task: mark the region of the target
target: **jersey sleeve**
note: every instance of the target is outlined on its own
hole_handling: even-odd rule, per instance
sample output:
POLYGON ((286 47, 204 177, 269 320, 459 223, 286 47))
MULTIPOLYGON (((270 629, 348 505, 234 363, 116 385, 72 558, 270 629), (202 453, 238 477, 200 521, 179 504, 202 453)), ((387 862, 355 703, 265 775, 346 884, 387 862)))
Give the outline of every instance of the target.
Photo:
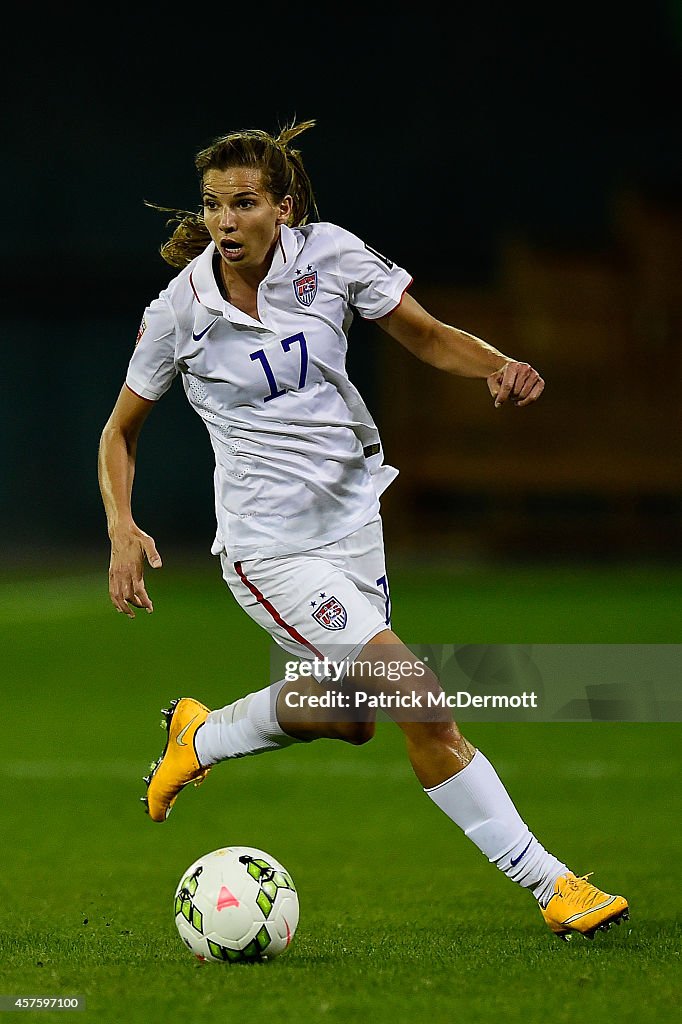
POLYGON ((368 319, 376 319, 386 315, 398 306, 406 289, 412 282, 412 276, 393 261, 374 249, 352 233, 338 227, 337 242, 339 249, 339 266, 341 275, 347 286, 350 306, 357 310, 360 315, 368 319))
POLYGON ((134 351, 129 362, 125 384, 140 397, 154 401, 159 399, 169 388, 177 372, 175 360, 176 322, 171 307, 162 294, 145 309, 138 333, 134 351))

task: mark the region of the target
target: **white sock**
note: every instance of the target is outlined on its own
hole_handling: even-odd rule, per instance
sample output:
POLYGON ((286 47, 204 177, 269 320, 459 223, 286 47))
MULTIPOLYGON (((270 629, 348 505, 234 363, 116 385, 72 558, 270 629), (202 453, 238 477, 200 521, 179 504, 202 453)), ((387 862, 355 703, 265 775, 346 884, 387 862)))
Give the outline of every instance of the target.
POLYGON ((437 786, 424 790, 439 808, 453 820, 485 855, 493 863, 511 879, 523 887, 531 889, 537 900, 544 907, 552 895, 556 879, 568 871, 567 867, 544 849, 521 818, 491 763, 478 749, 470 763, 456 775, 437 786))
POLYGON ((281 680, 263 689, 250 694, 220 709, 212 711, 195 735, 195 747, 200 764, 207 767, 223 760, 251 755, 287 746, 298 741, 282 731, 276 716, 277 695, 286 680, 281 680))

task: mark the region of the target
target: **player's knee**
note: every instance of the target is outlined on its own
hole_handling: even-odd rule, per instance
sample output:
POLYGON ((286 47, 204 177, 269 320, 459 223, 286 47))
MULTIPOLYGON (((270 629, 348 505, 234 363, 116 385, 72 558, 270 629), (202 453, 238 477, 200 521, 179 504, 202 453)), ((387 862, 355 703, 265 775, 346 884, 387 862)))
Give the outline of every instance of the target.
POLYGON ((354 722, 338 723, 337 728, 337 738, 354 745, 362 745, 370 741, 374 737, 376 725, 374 721, 362 721, 360 722, 354 722))
POLYGON ((419 710, 419 721, 433 727, 434 731, 438 731, 439 727, 443 725, 450 727, 454 725, 451 711, 446 702, 444 692, 435 674, 429 670, 413 689, 413 695, 415 703, 419 710))
POLYGON ((452 720, 428 720, 421 723, 421 731, 423 735, 429 742, 449 745, 460 742, 463 738, 456 723, 452 720))

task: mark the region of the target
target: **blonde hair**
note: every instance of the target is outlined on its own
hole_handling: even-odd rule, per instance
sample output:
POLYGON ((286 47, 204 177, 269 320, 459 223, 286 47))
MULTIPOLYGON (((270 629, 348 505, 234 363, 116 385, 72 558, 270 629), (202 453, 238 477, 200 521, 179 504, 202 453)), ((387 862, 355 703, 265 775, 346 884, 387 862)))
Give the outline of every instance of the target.
MULTIPOLYGON (((261 170, 264 188, 278 204, 287 195, 291 195, 293 203, 289 226, 301 225, 319 217, 311 182, 303 164, 300 151, 289 146, 293 139, 316 123, 313 119, 283 128, 276 137, 260 130, 253 129, 234 132, 217 138, 195 155, 195 166, 201 181, 208 170, 224 171, 234 167, 249 167, 261 170)), ((210 242, 210 235, 204 223, 202 213, 165 207, 145 201, 148 206, 174 215, 166 222, 168 226, 176 224, 171 237, 159 248, 162 258, 173 267, 182 268, 203 251, 210 242)))

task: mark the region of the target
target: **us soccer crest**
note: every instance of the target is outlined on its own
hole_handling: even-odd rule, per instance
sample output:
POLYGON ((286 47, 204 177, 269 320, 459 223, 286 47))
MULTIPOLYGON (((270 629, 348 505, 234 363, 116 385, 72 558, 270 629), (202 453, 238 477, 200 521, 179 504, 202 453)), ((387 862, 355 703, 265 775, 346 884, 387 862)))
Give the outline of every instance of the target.
POLYGON ((345 628, 347 621, 347 612, 343 605, 332 595, 320 605, 312 615, 325 629, 332 630, 339 630, 345 628))
POLYGON ((295 294, 298 302, 307 307, 311 305, 316 296, 318 283, 317 271, 311 271, 299 277, 292 282, 295 294))

